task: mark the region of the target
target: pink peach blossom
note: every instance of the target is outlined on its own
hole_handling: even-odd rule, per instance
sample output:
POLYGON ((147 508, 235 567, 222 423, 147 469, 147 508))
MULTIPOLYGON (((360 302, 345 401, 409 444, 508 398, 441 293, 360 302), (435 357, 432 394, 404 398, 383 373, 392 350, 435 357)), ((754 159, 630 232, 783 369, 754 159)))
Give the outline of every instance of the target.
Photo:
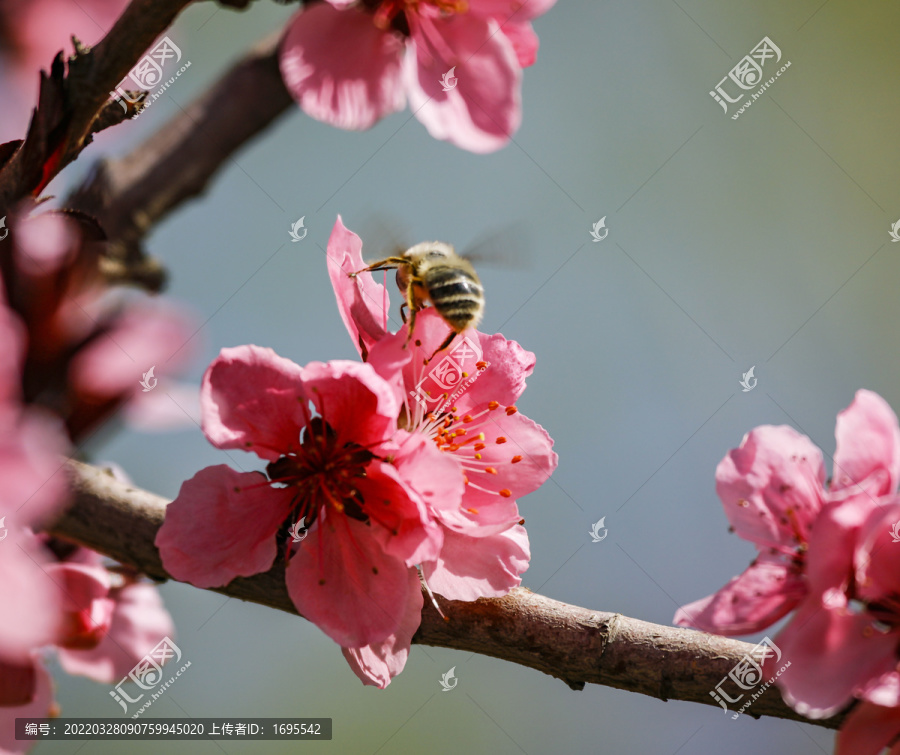
MULTIPOLYGON (((888 544, 892 523, 900 521, 900 499, 896 495, 900 472, 900 425, 887 403, 873 391, 859 390, 850 406, 837 416, 833 480, 826 491, 821 453, 805 438, 789 428, 760 427, 748 434, 740 448, 730 452, 717 469, 717 487, 735 531, 755 543, 762 553, 750 568, 717 594, 679 610, 675 621, 729 635, 760 631, 795 608, 796 612, 774 642, 792 663, 777 680, 786 701, 800 713, 811 718, 828 717, 895 670, 900 644, 900 609, 895 600, 900 591, 900 553, 888 544)), ((774 675, 777 668, 769 658, 764 675, 774 675)))
POLYGON ((855 696, 860 697, 882 677, 893 675, 900 646, 900 606, 895 598, 900 591, 900 551, 896 550, 891 533, 894 523, 900 521, 900 499, 896 495, 900 472, 900 427, 895 414, 881 397, 871 391, 859 390, 852 404, 839 415, 836 429, 837 445, 834 460, 835 473, 829 496, 831 500, 816 520, 809 546, 806 570, 808 593, 792 619, 775 641, 793 664, 778 680, 787 703, 808 717, 827 717, 842 708, 855 696))
POLYGON ((392 386, 403 409, 398 419, 402 428, 427 439, 456 463, 467 484, 460 506, 433 511, 445 534, 439 557, 421 564, 431 588, 448 598, 466 600, 503 595, 522 582, 520 575, 527 569, 530 553, 516 499, 537 489, 552 473, 558 461, 549 436, 544 429, 518 412, 515 403, 525 389, 525 380, 534 368, 535 356, 499 334, 487 335, 471 329, 456 338, 462 352, 453 352, 454 344, 428 361, 449 334, 449 327, 432 308, 423 309, 417 317, 414 341, 407 346, 408 325, 393 335, 384 326, 388 304, 387 291, 368 274, 351 278, 346 274, 364 268, 361 240, 344 226, 339 216, 328 244, 328 269, 344 324, 361 353, 392 386), (426 385, 433 370, 443 370, 453 360, 451 353, 462 354, 471 379, 447 407, 448 396, 429 396, 426 385))
POLYGON ((443 534, 430 515, 426 500, 445 507, 458 505, 463 481, 435 448, 397 429, 398 405, 394 391, 369 365, 340 361, 299 366, 262 347, 246 346, 223 350, 204 376, 201 398, 204 433, 219 448, 252 451, 268 463, 265 474, 236 472, 224 466, 206 468, 186 482, 170 506, 156 541, 166 568, 173 577, 203 587, 225 585, 237 576, 246 576, 270 569, 280 547, 288 551, 287 589, 298 611, 346 649, 391 642, 393 636, 408 635, 419 585, 409 576, 415 564, 437 557, 443 534), (295 549, 285 544, 285 526, 302 518, 310 531, 295 549), (415 487, 402 475, 403 462, 429 469, 428 479, 415 487))
POLYGON ((870 391, 860 390, 851 405, 838 415, 835 433, 837 442, 833 478, 827 491, 824 486, 825 475, 821 452, 805 437, 788 427, 763 426, 749 432, 738 449, 732 450, 717 468, 717 490, 732 526, 738 535, 755 543, 761 554, 748 569, 713 595, 680 608, 674 623, 727 635, 747 634, 762 630, 796 608, 817 582, 838 569, 852 535, 852 528, 832 527, 822 522, 850 517, 858 521, 878 497, 896 492, 900 476, 900 434, 895 416, 884 400, 870 391), (821 542, 829 541, 815 574, 809 569, 812 532, 821 542), (843 500, 852 504, 838 513, 825 508, 843 500))
POLYGON ((724 635, 738 635, 756 632, 770 625, 796 607, 807 591, 803 573, 811 528, 825 501, 825 470, 821 452, 807 437, 786 426, 760 426, 746 435, 739 448, 732 450, 720 463, 716 472, 716 488, 732 528, 741 537, 754 543, 760 553, 744 573, 734 578, 717 593, 678 609, 674 619, 676 625, 689 626, 724 635))
POLYGON ((385 0, 357 3, 345 0, 330 0, 308 5, 292 19, 282 42, 280 64, 286 87, 308 115, 344 129, 368 129, 384 116, 404 108, 408 97, 411 108, 432 136, 474 152, 491 152, 505 145, 521 123, 521 69, 534 63, 539 43, 530 22, 553 7, 555 0, 425 0, 385 0))

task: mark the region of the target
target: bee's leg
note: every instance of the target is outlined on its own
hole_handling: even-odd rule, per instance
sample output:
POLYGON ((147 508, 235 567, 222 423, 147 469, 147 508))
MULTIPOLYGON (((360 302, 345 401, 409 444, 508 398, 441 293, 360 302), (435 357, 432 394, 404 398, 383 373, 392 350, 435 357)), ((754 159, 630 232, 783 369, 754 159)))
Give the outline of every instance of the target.
POLYGON ((416 300, 415 291, 415 282, 417 279, 413 278, 409 283, 406 289, 405 294, 406 300, 405 304, 409 309, 410 312, 408 333, 404 349, 412 338, 414 331, 416 316, 418 311, 422 305, 416 300))
POLYGON ((375 262, 360 270, 348 273, 348 277, 355 277, 361 273, 366 272, 372 272, 395 268, 401 265, 409 264, 408 260, 402 257, 391 257, 375 262))
POLYGON ((409 305, 405 302, 401 304, 400 309, 400 313, 402 321, 405 324, 407 321, 407 317, 404 311, 408 306, 409 305))
POLYGON ((433 359, 435 355, 449 346, 457 335, 457 331, 451 331, 451 332, 442 344, 435 351, 429 359, 429 363, 433 359))
POLYGON ((412 338, 414 331, 415 324, 417 312, 418 311, 414 306, 410 306, 409 328, 407 338, 403 348, 407 348, 406 347, 412 338))

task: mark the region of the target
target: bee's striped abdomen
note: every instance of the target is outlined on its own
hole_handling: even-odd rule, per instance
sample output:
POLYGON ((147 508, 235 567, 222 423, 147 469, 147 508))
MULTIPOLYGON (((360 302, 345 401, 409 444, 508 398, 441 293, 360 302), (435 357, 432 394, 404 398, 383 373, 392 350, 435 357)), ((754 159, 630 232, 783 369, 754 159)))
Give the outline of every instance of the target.
POLYGON ((429 297, 434 307, 444 320, 457 332, 469 327, 475 327, 480 322, 484 309, 484 291, 476 275, 463 267, 453 266, 437 265, 428 269, 426 278, 429 297))

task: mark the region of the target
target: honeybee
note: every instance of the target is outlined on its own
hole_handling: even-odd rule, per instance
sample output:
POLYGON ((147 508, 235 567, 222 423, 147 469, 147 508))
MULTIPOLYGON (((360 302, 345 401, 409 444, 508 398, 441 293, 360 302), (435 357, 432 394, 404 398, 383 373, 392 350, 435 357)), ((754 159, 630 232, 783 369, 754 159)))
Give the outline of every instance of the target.
POLYGON ((399 289, 406 299, 401 308, 401 315, 406 323, 404 308, 408 307, 410 312, 407 344, 413 335, 417 312, 426 306, 429 300, 437 312, 452 330, 435 354, 448 347, 457 334, 470 327, 477 327, 483 316, 485 303, 483 287, 471 263, 466 259, 456 254, 453 246, 442 242, 421 242, 411 247, 398 256, 391 256, 373 263, 364 269, 349 274, 351 278, 361 273, 397 268, 396 279, 399 289))

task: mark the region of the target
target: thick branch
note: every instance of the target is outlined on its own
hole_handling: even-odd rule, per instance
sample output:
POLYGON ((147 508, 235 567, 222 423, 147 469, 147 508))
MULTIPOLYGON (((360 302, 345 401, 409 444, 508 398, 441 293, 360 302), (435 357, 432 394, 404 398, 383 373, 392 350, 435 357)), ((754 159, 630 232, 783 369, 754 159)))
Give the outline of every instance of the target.
MULTIPOLYGON (((693 631, 657 625, 616 614, 595 611, 565 604, 520 588, 503 598, 469 602, 438 600, 449 621, 444 621, 426 600, 420 628, 413 642, 476 652, 534 668, 561 679, 575 689, 594 683, 645 694, 662 700, 674 699, 716 705, 710 693, 752 648, 749 643, 693 631)), ((70 466, 75 496, 74 504, 52 529, 52 534, 83 544, 158 579, 168 579, 153 540, 165 516, 166 499, 121 483, 102 469, 71 461, 70 466)), ((297 614, 285 587, 283 562, 278 561, 268 573, 236 579, 216 592, 297 614)), ((770 688, 755 701, 747 714, 807 721, 786 706, 777 690, 770 688)), ((838 728, 842 715, 823 721, 808 721, 829 728, 838 728)))
POLYGON ((280 33, 266 39, 222 76, 209 90, 127 155, 118 159, 104 159, 97 164, 85 184, 75 191, 65 205, 97 217, 112 243, 109 253, 111 278, 128 278, 157 289, 162 281, 160 269, 144 257, 139 244, 151 226, 184 201, 201 194, 213 177, 233 153, 267 127, 292 104, 292 100, 284 86, 278 67, 277 49, 280 33))

